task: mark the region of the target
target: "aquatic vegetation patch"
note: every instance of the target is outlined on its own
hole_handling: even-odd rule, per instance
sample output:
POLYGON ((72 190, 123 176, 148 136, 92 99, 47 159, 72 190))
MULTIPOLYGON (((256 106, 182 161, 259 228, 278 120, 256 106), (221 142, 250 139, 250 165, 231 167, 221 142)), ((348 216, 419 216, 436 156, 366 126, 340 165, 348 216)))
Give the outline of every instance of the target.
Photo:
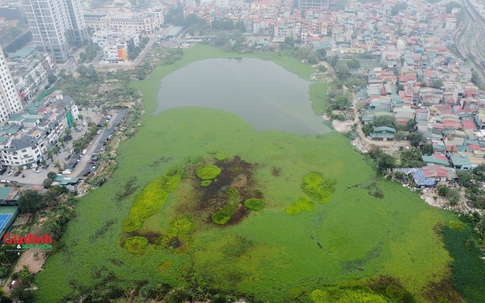
POLYGON ((301 186, 302 190, 312 198, 316 200, 321 203, 327 203, 330 198, 336 189, 335 187, 338 181, 331 179, 325 179, 321 173, 317 172, 312 172, 302 177, 303 184, 302 182, 301 186))
MULTIPOLYGON (((252 164, 243 160, 238 155, 233 158, 227 160, 217 161, 215 166, 220 169, 221 173, 213 180, 210 186, 195 188, 198 201, 194 207, 198 212, 199 217, 206 216, 207 220, 204 222, 212 222, 218 225, 233 224, 239 223, 248 213, 248 209, 244 207, 244 201, 251 198, 255 198, 259 199, 263 198, 262 193, 258 190, 258 186, 253 177, 253 169, 257 167, 257 164, 252 164)), ((193 182, 199 182, 200 178, 199 173, 199 168, 207 165, 196 168, 195 173, 191 175, 193 182)), ((187 171, 192 172, 194 169, 189 167, 187 171)))
POLYGON ((186 253, 190 248, 191 236, 194 231, 196 227, 195 223, 189 215, 183 215, 171 221, 168 228, 165 233, 156 240, 155 244, 157 248, 174 249, 175 252, 180 253, 186 253))
POLYGON ((309 212, 315 210, 315 204, 308 197, 304 196, 305 197, 301 197, 296 201, 292 204, 286 208, 286 212, 291 215, 295 215, 300 213, 301 211, 305 211, 309 212))
POLYGON ((221 173, 221 169, 218 167, 214 165, 205 165, 201 166, 196 169, 196 173, 199 178, 203 180, 211 180, 215 178, 221 173))
POLYGON ((219 153, 214 154, 214 158, 219 161, 223 161, 229 159, 229 156, 225 153, 221 152, 217 152, 219 153))
POLYGON ((145 254, 147 246, 148 246, 148 239, 138 236, 134 236, 136 237, 131 237, 125 240, 124 246, 127 250, 127 252, 133 254, 137 255, 141 255, 145 254))
POLYGON ((254 211, 259 211, 263 209, 265 205, 263 200, 259 199, 251 198, 253 199, 248 199, 244 202, 244 206, 248 209, 254 211))
POLYGON ((201 182, 200 185, 204 187, 210 186, 212 184, 212 180, 205 180, 201 182))
POLYGON ((170 266, 171 268, 173 262, 169 260, 162 262, 158 267, 157 266, 158 270, 162 271, 166 271, 166 270, 170 269, 170 266))
POLYGON ((466 302, 479 302, 483 301, 484 288, 485 282, 485 264, 481 258, 484 255, 476 245, 473 239, 473 230, 469 227, 463 230, 453 228, 446 226, 442 230, 443 237, 445 245, 453 259, 451 266, 452 275, 451 278, 455 289, 462 293, 466 302))
POLYGON ((320 289, 315 290, 311 293, 310 297, 314 303, 325 303, 329 302, 336 303, 361 302, 386 303, 389 302, 388 298, 380 294, 374 292, 369 288, 364 286, 342 287, 331 286, 320 289))
POLYGON ((464 223, 454 220, 450 220, 448 223, 448 225, 451 229, 463 231, 466 229, 466 225, 464 223))
POLYGON ((231 218, 231 216, 224 212, 220 211, 216 213, 215 213, 211 218, 213 222, 219 225, 223 225, 229 222, 231 218))
POLYGON ((123 221, 123 231, 128 233, 133 232, 141 228, 145 219, 156 214, 160 209, 161 206, 166 202, 168 195, 176 189, 181 179, 183 169, 177 168, 169 170, 164 174, 147 185, 142 192, 136 195, 134 203, 130 210, 128 217, 123 221))

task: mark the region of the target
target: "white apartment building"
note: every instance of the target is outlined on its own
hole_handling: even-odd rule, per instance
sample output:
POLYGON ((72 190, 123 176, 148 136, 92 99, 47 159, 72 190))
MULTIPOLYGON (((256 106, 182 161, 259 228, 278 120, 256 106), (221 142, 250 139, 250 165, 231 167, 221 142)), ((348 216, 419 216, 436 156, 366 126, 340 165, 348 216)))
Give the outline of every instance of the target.
POLYGON ((12 114, 17 112, 21 110, 22 106, 20 98, 9 69, 6 62, 5 57, 2 50, 0 48, 0 122, 3 122, 9 118, 12 114))
POLYGON ((59 94, 52 94, 53 97, 45 98, 44 107, 40 108, 33 113, 30 110, 23 113, 18 113, 11 117, 7 124, 0 129, 0 164, 7 166, 17 166, 22 165, 28 168, 34 166, 40 162, 44 156, 58 141, 59 137, 63 135, 68 124, 67 119, 67 113, 70 112, 73 118, 77 120, 79 113, 73 98, 59 94))
POLYGON ((103 51, 103 60, 107 61, 111 63, 125 62, 128 61, 128 46, 126 42, 122 39, 118 39, 116 40, 112 40, 107 44, 104 46, 103 51))
POLYGON ((84 14, 87 26, 95 31, 102 30, 110 30, 122 32, 123 31, 133 31, 138 33, 145 32, 149 34, 156 31, 164 21, 163 10, 158 10, 153 12, 148 12, 130 15, 118 15, 114 16, 104 13, 86 13, 84 14))
POLYGON ((81 8, 80 0, 20 0, 22 9, 25 14, 31 30, 34 42, 38 48, 42 48, 45 51, 51 53, 58 62, 65 62, 68 58, 68 45, 82 42, 87 39, 87 30, 81 8))

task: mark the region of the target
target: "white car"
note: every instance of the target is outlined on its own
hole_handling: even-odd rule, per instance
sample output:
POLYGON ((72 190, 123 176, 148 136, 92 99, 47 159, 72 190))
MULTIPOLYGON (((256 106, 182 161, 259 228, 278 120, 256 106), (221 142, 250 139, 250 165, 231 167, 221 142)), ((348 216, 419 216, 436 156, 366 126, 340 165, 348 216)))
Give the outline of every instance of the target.
POLYGON ((7 176, 11 176, 15 171, 13 170, 9 170, 7 174, 7 176))
POLYGON ((34 169, 33 172, 36 173, 40 173, 41 171, 41 167, 38 167, 34 169))

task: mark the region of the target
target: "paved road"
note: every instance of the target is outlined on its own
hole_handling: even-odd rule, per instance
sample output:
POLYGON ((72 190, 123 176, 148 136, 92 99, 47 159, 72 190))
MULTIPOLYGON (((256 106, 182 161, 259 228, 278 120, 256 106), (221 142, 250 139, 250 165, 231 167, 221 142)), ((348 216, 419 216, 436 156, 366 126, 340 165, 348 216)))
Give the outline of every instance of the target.
MULTIPOLYGON (((54 162, 59 161, 63 166, 70 161, 65 159, 72 149, 72 142, 78 139, 86 133, 88 127, 84 127, 80 132, 73 130, 72 133, 73 140, 69 141, 69 143, 65 144, 65 148, 60 147, 58 155, 54 155, 54 161, 48 161, 49 165, 48 169, 44 169, 39 173, 34 173, 32 169, 27 169, 22 171, 22 174, 17 177, 7 175, 8 169, 4 175, 0 175, 0 180, 15 181, 27 187, 30 187, 34 185, 42 185, 43 181, 47 178, 47 173, 51 171, 58 172, 58 169, 54 167, 54 162)), ((89 163, 93 151, 103 134, 107 130, 103 129, 101 134, 95 136, 93 140, 88 146, 86 155, 83 155, 73 171, 68 177, 79 177, 78 174, 82 172, 86 166, 94 166, 89 163)), ((88 111, 82 111, 80 112, 85 118, 89 118, 97 123, 101 116, 101 114, 88 111)), ((114 110, 110 114, 114 117, 110 121, 111 123, 114 119, 117 114, 114 110)))

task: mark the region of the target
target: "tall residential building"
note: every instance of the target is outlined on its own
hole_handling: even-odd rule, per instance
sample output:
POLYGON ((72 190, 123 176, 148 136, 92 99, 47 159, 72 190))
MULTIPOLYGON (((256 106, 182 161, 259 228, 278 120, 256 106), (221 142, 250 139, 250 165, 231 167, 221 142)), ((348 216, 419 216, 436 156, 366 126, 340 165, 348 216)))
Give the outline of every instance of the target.
POLYGON ((68 47, 77 43, 81 43, 88 39, 87 29, 81 7, 80 0, 20 0, 22 8, 26 16, 32 33, 33 39, 37 47, 44 49, 44 51, 51 53, 58 62, 65 62, 68 58, 68 47))
POLYGON ((298 0, 298 9, 301 10, 308 10, 316 8, 328 8, 330 0, 298 0))
POLYGON ((22 106, 20 98, 9 69, 6 63, 5 57, 0 47, 0 122, 3 122, 9 118, 12 114, 17 112, 22 109, 22 106))

